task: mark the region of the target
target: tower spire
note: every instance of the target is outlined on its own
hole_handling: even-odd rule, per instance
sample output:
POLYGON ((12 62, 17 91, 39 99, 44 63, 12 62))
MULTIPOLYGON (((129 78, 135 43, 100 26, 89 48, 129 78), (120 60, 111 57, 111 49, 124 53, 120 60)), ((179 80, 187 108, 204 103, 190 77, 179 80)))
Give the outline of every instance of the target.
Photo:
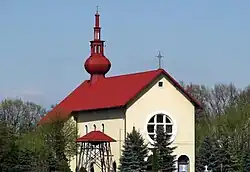
POLYGON ((90 80, 92 84, 93 83, 96 82, 98 79, 105 78, 105 75, 109 70, 111 66, 111 64, 109 60, 105 57, 104 52, 104 42, 105 41, 101 40, 101 36, 100 17, 99 12, 97 6, 97 10, 95 14, 94 36, 94 38, 91 42, 90 40, 91 51, 90 56, 85 62, 84 66, 86 70, 91 76, 90 80))
POLYGON ((95 19, 94 34, 94 39, 99 40, 100 40, 100 34, 101 30, 100 25, 100 16, 98 10, 98 5, 97 8, 95 15, 95 19))

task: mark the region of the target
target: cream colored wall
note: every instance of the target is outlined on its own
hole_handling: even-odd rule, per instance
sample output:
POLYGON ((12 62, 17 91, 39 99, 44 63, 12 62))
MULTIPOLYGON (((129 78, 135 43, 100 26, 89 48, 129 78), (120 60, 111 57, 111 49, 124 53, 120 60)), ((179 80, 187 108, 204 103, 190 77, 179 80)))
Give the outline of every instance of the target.
POLYGON ((151 88, 144 94, 128 108, 126 112, 126 126, 127 132, 130 132, 134 126, 141 131, 147 142, 147 123, 150 118, 157 113, 160 112, 166 113, 176 123, 177 129, 176 137, 172 144, 179 147, 174 151, 178 158, 181 155, 187 155, 190 160, 190 172, 194 172, 195 152, 195 119, 194 112, 195 108, 186 98, 163 76, 158 79, 163 82, 163 87, 158 87, 158 82, 153 83, 151 88))
MULTIPOLYGON (((104 133, 108 135, 117 141, 117 142, 111 144, 112 153, 114 156, 112 159, 116 161, 118 164, 120 155, 120 151, 122 147, 124 138, 124 128, 125 124, 124 115, 125 114, 124 110, 120 109, 110 109, 108 110, 104 110, 88 112, 83 112, 78 114, 78 129, 80 137, 86 134, 85 124, 86 125, 88 126, 88 132, 93 131, 94 129, 93 125, 95 124, 96 126, 96 130, 98 130, 102 131, 102 124, 104 124, 104 133)), ((76 160, 74 158, 71 162, 71 170, 75 171, 76 164, 76 160)))
MULTIPOLYGON (((175 151, 177 158, 181 155, 187 155, 190 160, 190 172, 194 172, 195 150, 195 129, 194 106, 165 78, 162 76, 154 83, 143 93, 135 101, 131 103, 126 111, 126 122, 124 116, 125 112, 121 109, 106 110, 102 110, 93 112, 85 112, 79 113, 78 118, 78 127, 80 136, 86 135, 85 125, 88 125, 88 131, 93 130, 93 125, 95 124, 98 130, 102 130, 102 124, 105 124, 105 133, 113 138, 118 141, 116 143, 112 143, 112 152, 114 156, 113 158, 119 165, 119 160, 124 139, 125 132, 130 132, 134 126, 140 130, 146 141, 148 141, 147 136, 146 128, 148 120, 154 115, 159 112, 166 113, 176 124, 177 131, 175 139, 172 144, 178 148, 175 151), (163 81, 163 87, 158 87, 158 81, 163 81)), ((71 168, 73 172, 76 166, 74 158, 71 162, 71 168)))

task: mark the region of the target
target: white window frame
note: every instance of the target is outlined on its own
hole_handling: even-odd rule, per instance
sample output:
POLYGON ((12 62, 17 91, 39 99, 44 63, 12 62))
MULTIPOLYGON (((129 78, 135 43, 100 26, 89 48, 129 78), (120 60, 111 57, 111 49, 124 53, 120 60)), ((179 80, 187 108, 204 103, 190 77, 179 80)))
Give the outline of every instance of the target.
POLYGON ((154 141, 149 135, 149 134, 153 134, 156 135, 156 132, 157 124, 160 125, 164 125, 164 131, 166 131, 166 126, 167 124, 172 125, 172 132, 170 138, 170 140, 168 140, 172 143, 175 140, 177 132, 177 126, 175 121, 173 117, 174 116, 171 116, 168 112, 162 111, 159 111, 155 112, 153 114, 149 115, 146 121, 145 131, 146 135, 148 141, 152 144, 154 143, 154 141), (157 117, 155 117, 159 114, 162 114, 163 116, 163 123, 157 123, 157 117), (147 128, 150 124, 154 125, 154 132, 151 132, 149 133, 147 128), (153 116, 154 117, 154 121, 155 122, 151 123, 149 121, 153 116), (172 123, 167 123, 166 120, 166 116, 170 121, 172 123))

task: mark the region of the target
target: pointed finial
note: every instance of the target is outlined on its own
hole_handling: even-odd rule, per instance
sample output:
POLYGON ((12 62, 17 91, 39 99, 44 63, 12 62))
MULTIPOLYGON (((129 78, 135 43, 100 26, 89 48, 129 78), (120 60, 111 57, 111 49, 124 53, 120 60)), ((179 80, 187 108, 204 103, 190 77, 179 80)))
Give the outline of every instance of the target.
POLYGON ((99 10, 99 6, 97 4, 96 9, 96 14, 98 14, 99 10))
POLYGON ((162 56, 160 51, 159 51, 157 56, 156 57, 158 58, 159 62, 159 66, 158 66, 160 70, 161 68, 161 60, 163 56, 162 56))

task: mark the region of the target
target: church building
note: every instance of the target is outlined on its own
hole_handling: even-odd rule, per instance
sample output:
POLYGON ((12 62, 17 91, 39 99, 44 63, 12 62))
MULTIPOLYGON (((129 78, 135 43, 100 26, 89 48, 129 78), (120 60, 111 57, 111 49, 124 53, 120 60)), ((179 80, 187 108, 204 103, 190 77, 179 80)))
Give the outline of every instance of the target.
POLYGON ((163 126, 165 130, 170 137, 171 145, 177 146, 174 152, 177 156, 177 164, 176 162, 177 171, 184 172, 194 172, 195 158, 195 110, 202 106, 188 93, 182 87, 168 72, 161 68, 153 70, 107 77, 105 76, 111 67, 111 63, 104 53, 104 42, 101 38, 100 16, 97 11, 95 15, 94 37, 91 43, 90 55, 86 60, 84 66, 86 71, 90 74, 90 78, 82 83, 71 93, 47 114, 41 119, 40 123, 46 122, 55 116, 56 112, 61 112, 60 117, 74 120, 79 132, 80 137, 75 140, 80 143, 76 156, 70 163, 72 171, 77 171, 82 167, 89 170, 93 167, 95 172, 104 171, 112 171, 119 166, 119 160, 122 152, 122 148, 127 133, 132 131, 133 127, 139 130, 147 143, 153 143, 157 127, 163 126))

